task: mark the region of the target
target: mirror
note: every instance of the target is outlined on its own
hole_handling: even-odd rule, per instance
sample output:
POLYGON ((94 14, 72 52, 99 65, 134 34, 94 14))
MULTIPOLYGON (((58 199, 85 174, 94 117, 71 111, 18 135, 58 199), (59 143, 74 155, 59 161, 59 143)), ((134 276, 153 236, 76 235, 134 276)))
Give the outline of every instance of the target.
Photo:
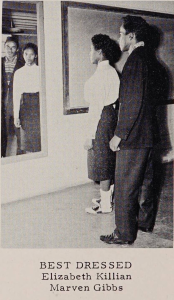
MULTIPOLYGON (((172 88, 174 75, 174 68, 173 57, 174 49, 173 36, 174 16, 172 15, 152 12, 127 9, 94 4, 76 2, 62 1, 62 29, 63 51, 63 65, 64 111, 64 115, 84 113, 88 112, 88 105, 84 100, 83 90, 85 82, 94 72, 94 67, 89 62, 89 54, 91 39, 92 36, 99 33, 106 34, 117 41, 119 37, 119 28, 121 24, 121 18, 125 15, 129 14, 134 15, 139 15, 145 18, 149 24, 157 27, 164 35, 157 53, 160 61, 165 62, 166 68, 170 71, 171 87, 168 104, 173 103, 174 92, 174 88, 172 88)), ((127 59, 128 54, 124 53, 121 58, 116 67, 119 72, 122 72, 124 64, 127 59)))
POLYGON ((14 157, 18 160, 27 155, 45 154, 46 150, 46 145, 44 144, 46 131, 43 123, 43 118, 46 117, 45 112, 45 96, 44 83, 45 79, 44 66, 44 43, 43 20, 43 2, 3 1, 2 8, 2 47, 1 60, 1 157, 5 160, 14 157))

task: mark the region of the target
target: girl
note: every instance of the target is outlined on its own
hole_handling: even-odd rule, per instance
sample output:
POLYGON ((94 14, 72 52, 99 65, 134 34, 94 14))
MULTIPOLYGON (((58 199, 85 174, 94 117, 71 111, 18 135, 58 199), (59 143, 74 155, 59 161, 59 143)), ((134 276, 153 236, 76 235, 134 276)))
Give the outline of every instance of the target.
POLYGON ((89 108, 89 114, 88 137, 86 140, 84 147, 88 152, 88 178, 100 182, 100 189, 101 199, 98 205, 90 208, 86 208, 86 212, 94 214, 103 213, 109 213, 112 211, 111 198, 111 191, 110 187, 112 182, 114 181, 115 163, 115 154, 109 147, 109 142, 114 135, 114 131, 116 127, 117 118, 116 109, 116 105, 115 103, 118 98, 119 90, 119 83, 120 83, 118 75, 114 67, 114 65, 119 59, 121 55, 120 49, 117 43, 108 36, 103 34, 99 34, 92 37, 90 56, 91 63, 97 65, 96 71, 88 81, 86 82, 84 90, 85 100, 90 103, 89 108))
POLYGON ((40 115, 39 92, 39 68, 36 64, 36 60, 38 52, 36 44, 31 43, 27 43, 23 50, 23 55, 25 62, 25 66, 20 69, 16 71, 14 78, 14 92, 13 96, 14 106, 14 122, 16 127, 22 126, 25 132, 25 148, 26 152, 36 152, 41 151, 40 123, 40 115))

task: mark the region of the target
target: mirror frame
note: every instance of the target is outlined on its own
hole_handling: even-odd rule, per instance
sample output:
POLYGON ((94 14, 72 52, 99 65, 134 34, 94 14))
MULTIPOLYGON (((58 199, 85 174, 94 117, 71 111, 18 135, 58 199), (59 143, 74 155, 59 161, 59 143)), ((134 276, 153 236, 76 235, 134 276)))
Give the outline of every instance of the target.
MULTIPOLYGON (((46 93, 45 66, 45 53, 44 32, 44 18, 43 5, 43 1, 33 1, 32 3, 36 4, 37 20, 37 33, 38 51, 39 55, 38 56, 38 62, 40 69, 40 91, 39 95, 40 99, 40 110, 41 132, 41 151, 39 152, 29 153, 21 155, 12 156, 6 157, 2 157, 1 160, 1 164, 3 165, 11 163, 21 162, 22 161, 40 158, 48 156, 47 136, 47 131, 46 98, 46 93)), ((30 2, 29 0, 28 3, 30 2)))

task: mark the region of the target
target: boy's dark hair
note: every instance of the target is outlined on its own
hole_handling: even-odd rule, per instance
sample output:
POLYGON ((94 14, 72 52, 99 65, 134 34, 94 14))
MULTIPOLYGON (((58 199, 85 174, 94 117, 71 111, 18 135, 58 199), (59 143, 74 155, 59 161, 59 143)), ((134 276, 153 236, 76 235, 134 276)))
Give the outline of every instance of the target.
POLYGON ((8 42, 12 42, 16 43, 17 49, 19 48, 19 43, 17 37, 11 36, 7 37, 7 38, 5 42, 5 44, 8 42))
POLYGON ((134 33, 136 37, 137 42, 142 41, 146 42, 148 38, 149 29, 149 25, 146 21, 146 20, 141 17, 137 16, 134 16, 128 15, 122 18, 123 22, 123 26, 126 31, 126 34, 130 33, 134 33))

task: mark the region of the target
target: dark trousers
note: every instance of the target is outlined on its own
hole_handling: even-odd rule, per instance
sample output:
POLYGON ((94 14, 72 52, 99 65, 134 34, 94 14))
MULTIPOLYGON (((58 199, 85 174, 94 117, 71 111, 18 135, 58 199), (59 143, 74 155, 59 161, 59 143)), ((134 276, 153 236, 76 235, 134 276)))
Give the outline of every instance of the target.
POLYGON ((145 149, 137 149, 121 150, 117 152, 116 168, 115 175, 115 218, 116 228, 115 232, 122 240, 129 241, 135 241, 137 234, 138 225, 149 228, 154 226, 153 195, 153 165, 152 148, 147 148, 145 149))
POLYGON ((6 156, 7 140, 7 132, 6 127, 5 116, 3 112, 1 112, 1 157, 5 157, 6 156))

